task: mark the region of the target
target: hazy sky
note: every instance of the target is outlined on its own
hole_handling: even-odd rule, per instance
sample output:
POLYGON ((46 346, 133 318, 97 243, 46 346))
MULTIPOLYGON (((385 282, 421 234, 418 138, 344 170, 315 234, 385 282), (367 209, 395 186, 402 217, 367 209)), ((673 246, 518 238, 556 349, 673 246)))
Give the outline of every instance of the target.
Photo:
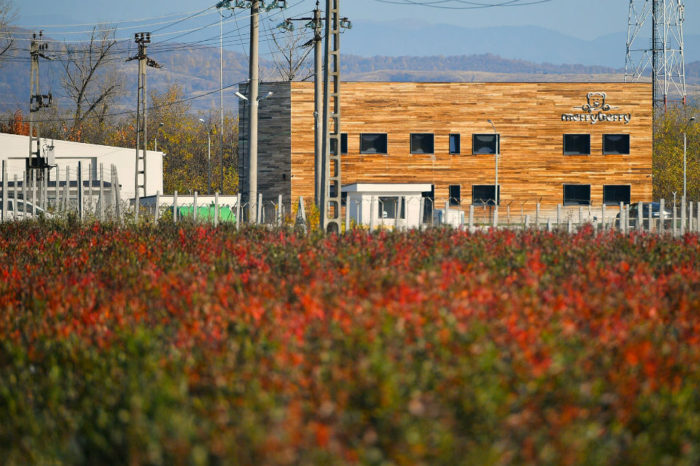
MULTIPOLYGON (((344 0, 341 5, 342 13, 354 21, 371 20, 379 21, 392 20, 427 21, 433 23, 448 23, 470 27, 514 25, 537 25, 579 37, 596 37, 615 32, 626 31, 629 2, 625 0, 552 0, 548 3, 537 5, 503 8, 493 8, 477 10, 446 10, 418 6, 392 5, 373 0, 344 0)), ((114 1, 97 0, 15 0, 19 14, 18 23, 27 26, 127 21, 142 18, 155 18, 170 14, 190 12, 206 8, 217 2, 197 0, 121 0, 114 1)), ((686 32, 691 33, 700 30, 700 0, 687 0, 686 5, 686 32)), ((288 0, 287 16, 303 15, 314 7, 316 0, 288 0)), ((186 28, 187 23, 183 23, 182 29, 186 28)))

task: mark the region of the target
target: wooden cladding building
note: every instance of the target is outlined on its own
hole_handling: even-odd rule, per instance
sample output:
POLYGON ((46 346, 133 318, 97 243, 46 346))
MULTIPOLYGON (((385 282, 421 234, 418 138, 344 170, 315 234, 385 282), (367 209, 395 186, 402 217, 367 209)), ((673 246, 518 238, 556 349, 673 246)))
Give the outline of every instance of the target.
MULTIPOLYGON (((501 206, 510 203, 531 213, 539 200, 544 210, 556 209, 558 204, 569 207, 611 205, 652 201, 652 87, 646 83, 410 83, 347 82, 341 84, 342 186, 358 183, 390 184, 401 183, 429 184, 434 188, 424 197, 432 197, 437 208, 447 201, 454 206, 482 205, 495 202, 495 152, 500 152, 498 172, 501 206)), ((263 83, 260 94, 274 93, 259 103, 259 131, 258 186, 265 199, 275 199, 282 193, 286 205, 299 198, 314 199, 314 85, 308 82, 263 83)), ((247 102, 241 101, 240 149, 243 156, 247 153, 247 102)), ((241 192, 247 193, 246 159, 240 158, 241 192)))

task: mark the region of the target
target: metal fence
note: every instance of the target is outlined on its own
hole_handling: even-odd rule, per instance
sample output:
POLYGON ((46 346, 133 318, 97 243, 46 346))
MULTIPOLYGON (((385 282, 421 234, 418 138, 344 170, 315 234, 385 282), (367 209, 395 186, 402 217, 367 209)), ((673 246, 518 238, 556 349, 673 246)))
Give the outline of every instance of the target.
POLYGON ((73 170, 69 167, 53 170, 54 178, 40 176, 37 170, 24 171, 20 175, 15 174, 10 178, 8 174, 6 161, 2 161, 2 183, 0 195, 0 221, 20 220, 31 218, 75 215, 80 220, 93 219, 102 221, 120 218, 124 207, 120 200, 120 189, 116 167, 112 165, 106 173, 103 164, 98 166, 78 162, 77 170, 73 170))
MULTIPOLYGON (((118 176, 115 166, 110 167, 107 182, 104 167, 80 164, 74 174, 69 167, 56 172, 56 179, 36 179, 35 170, 9 179, 5 161, 2 166, 1 221, 17 220, 42 216, 59 216, 73 213, 81 220, 152 221, 192 222, 214 224, 232 224, 239 228, 242 224, 251 223, 251 207, 257 211, 257 223, 271 227, 297 224, 307 229, 315 229, 317 221, 308 219, 305 213, 314 207, 300 198, 295 202, 284 202, 282 195, 266 200, 260 193, 255 204, 243 201, 240 194, 221 203, 219 194, 201 197, 197 193, 180 199, 176 191, 168 205, 163 203, 160 195, 140 199, 138 206, 121 201, 118 176)), ((677 236, 690 232, 700 233, 700 202, 668 202, 609 205, 561 206, 543 208, 539 202, 525 202, 496 205, 491 201, 464 207, 454 198, 438 204, 428 197, 386 196, 371 196, 368 200, 348 199, 343 202, 344 231, 356 228, 402 230, 449 226, 474 232, 492 229, 532 229, 574 232, 587 225, 599 231, 614 230, 624 233, 639 231, 677 236)))

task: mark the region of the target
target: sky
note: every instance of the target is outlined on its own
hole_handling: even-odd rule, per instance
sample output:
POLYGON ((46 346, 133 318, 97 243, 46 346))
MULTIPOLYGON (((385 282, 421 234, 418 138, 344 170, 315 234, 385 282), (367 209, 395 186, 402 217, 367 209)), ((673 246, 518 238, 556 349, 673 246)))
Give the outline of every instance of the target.
MULTIPOLYGON (((626 31, 629 5, 628 0, 555 0, 539 5, 471 10, 447 10, 421 6, 388 4, 375 0, 344 0, 341 4, 341 13, 355 22, 366 20, 379 21, 421 21, 438 24, 446 23, 468 27, 507 26, 538 26, 558 31, 576 37, 590 39, 612 33, 626 31)), ((15 0, 18 12, 18 24, 25 26, 53 26, 61 24, 70 25, 128 21, 144 18, 154 18, 191 12, 206 8, 217 2, 196 0, 120 0, 116 1, 96 0, 15 0)), ((686 28, 690 32, 700 30, 700 0, 686 0, 686 28)), ((315 0, 287 0, 289 6, 286 16, 303 16, 314 8, 315 0)))

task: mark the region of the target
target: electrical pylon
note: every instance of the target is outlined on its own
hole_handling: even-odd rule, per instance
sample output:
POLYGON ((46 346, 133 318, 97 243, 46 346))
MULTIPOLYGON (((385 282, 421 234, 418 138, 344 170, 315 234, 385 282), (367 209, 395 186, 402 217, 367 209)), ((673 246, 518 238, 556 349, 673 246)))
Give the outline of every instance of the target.
POLYGON ((650 67, 653 87, 653 96, 654 108, 665 111, 669 104, 675 102, 686 103, 687 98, 685 72, 683 22, 684 24, 684 0, 629 0, 629 12, 625 72, 625 82, 635 81, 646 78, 650 67))

